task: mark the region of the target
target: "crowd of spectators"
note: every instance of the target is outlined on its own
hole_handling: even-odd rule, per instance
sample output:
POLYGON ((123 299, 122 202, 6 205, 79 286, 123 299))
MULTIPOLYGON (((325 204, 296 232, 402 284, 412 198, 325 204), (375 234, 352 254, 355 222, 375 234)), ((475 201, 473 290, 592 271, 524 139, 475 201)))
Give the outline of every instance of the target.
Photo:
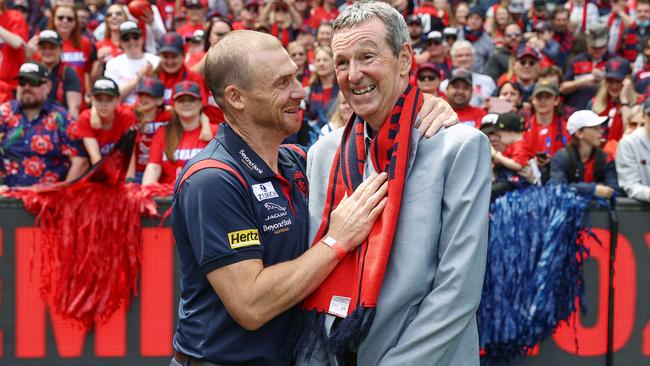
MULTIPOLYGON (((224 117, 206 87, 203 75, 206 51, 232 30, 248 29, 272 34, 280 40, 298 67, 298 77, 307 91, 302 107, 303 123, 300 132, 287 140, 309 146, 321 136, 345 124, 352 112, 339 91, 335 74, 336 63, 331 50, 332 22, 347 3, 341 0, 140 0, 107 2, 103 0, 0 0, 0 176, 5 186, 23 186, 74 179, 102 158, 125 131, 135 125, 139 133, 127 179, 145 184, 173 182, 183 165, 213 137, 224 117)), ((494 193, 549 182, 574 184, 581 192, 603 198, 624 194, 650 203, 650 101, 645 101, 650 92, 650 0, 500 0, 457 1, 453 0, 390 0, 391 5, 404 15, 413 48, 411 82, 426 92, 447 99, 462 123, 484 130, 493 145, 494 193)))

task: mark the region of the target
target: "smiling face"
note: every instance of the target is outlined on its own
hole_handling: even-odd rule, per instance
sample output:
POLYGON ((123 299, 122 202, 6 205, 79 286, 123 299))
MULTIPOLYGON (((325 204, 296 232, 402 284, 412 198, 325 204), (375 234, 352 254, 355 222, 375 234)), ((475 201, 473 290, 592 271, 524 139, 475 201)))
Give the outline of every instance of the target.
POLYGON ((160 65, 162 69, 165 73, 172 74, 177 73, 181 68, 183 64, 184 59, 183 54, 179 54, 172 52, 160 52, 160 65))
POLYGON ((41 57, 42 63, 48 67, 52 67, 56 65, 60 61, 60 57, 62 52, 62 48, 54 44, 47 42, 41 42, 38 46, 39 53, 41 57))
POLYGON ((297 67, 285 50, 279 46, 278 47, 259 51, 256 55, 254 60, 248 60, 256 65, 253 70, 253 81, 250 90, 244 91, 246 101, 245 112, 253 125, 275 134, 283 138, 297 132, 301 127, 300 110, 300 104, 305 96, 305 92, 301 84, 296 78, 297 67))
POLYGON ((201 99, 195 97, 190 95, 182 95, 174 99, 173 104, 174 110, 181 120, 182 121, 191 121, 197 118, 201 114, 202 106, 201 99))
POLYGON ((334 64, 333 59, 327 49, 322 48, 318 48, 314 56, 314 61, 316 69, 316 74, 321 78, 333 75, 334 73, 334 64))
POLYGON ((111 31, 116 31, 119 29, 119 25, 127 19, 124 11, 122 6, 118 4, 114 4, 109 6, 106 14, 106 23, 108 27, 111 31))
POLYGON ((337 82, 342 92, 355 113, 371 124, 372 128, 378 130, 385 121, 395 103, 408 84, 408 75, 411 64, 411 49, 410 44, 404 44, 400 50, 398 56, 395 56, 385 38, 386 28, 380 19, 375 17, 352 28, 338 30, 334 35, 332 42, 337 82))
POLYGON ((76 26, 76 16, 75 12, 72 7, 65 6, 61 6, 56 8, 54 16, 54 27, 56 31, 60 34, 63 39, 69 38, 76 26))

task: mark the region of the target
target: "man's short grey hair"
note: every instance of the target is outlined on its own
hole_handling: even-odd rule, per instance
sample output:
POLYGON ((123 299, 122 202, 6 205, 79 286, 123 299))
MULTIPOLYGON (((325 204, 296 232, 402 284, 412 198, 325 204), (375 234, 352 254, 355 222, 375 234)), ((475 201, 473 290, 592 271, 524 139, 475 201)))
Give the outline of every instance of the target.
POLYGON ((335 35, 337 31, 343 29, 351 29, 375 17, 379 18, 386 28, 386 40, 390 47, 393 54, 397 56, 405 43, 410 43, 410 38, 407 26, 403 16, 395 9, 386 3, 372 0, 362 0, 349 6, 342 12, 337 17, 333 24, 333 32, 335 35))
POLYGON ((452 57, 456 54, 458 50, 464 48, 468 48, 470 49, 473 56, 475 55, 475 50, 471 43, 469 41, 465 40, 458 40, 453 43, 453 44, 450 50, 450 54, 452 57))

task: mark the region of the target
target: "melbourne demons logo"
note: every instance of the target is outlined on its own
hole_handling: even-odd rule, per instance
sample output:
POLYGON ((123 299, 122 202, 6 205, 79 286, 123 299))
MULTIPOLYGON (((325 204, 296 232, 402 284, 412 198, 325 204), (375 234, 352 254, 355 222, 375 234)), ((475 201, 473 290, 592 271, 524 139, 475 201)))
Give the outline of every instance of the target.
POLYGON ((308 184, 306 179, 303 173, 301 172, 294 172, 293 179, 295 184, 298 189, 304 196, 308 196, 308 184))

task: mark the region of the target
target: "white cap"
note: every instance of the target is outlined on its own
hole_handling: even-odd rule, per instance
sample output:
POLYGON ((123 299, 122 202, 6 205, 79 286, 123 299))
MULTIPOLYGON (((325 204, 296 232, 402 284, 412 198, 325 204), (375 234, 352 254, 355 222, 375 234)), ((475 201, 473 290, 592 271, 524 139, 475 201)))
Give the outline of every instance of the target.
POLYGON ((569 118, 566 127, 570 135, 574 134, 579 130, 585 127, 599 126, 600 125, 607 121, 609 117, 605 116, 600 116, 594 112, 590 110, 581 110, 573 113, 569 118))

